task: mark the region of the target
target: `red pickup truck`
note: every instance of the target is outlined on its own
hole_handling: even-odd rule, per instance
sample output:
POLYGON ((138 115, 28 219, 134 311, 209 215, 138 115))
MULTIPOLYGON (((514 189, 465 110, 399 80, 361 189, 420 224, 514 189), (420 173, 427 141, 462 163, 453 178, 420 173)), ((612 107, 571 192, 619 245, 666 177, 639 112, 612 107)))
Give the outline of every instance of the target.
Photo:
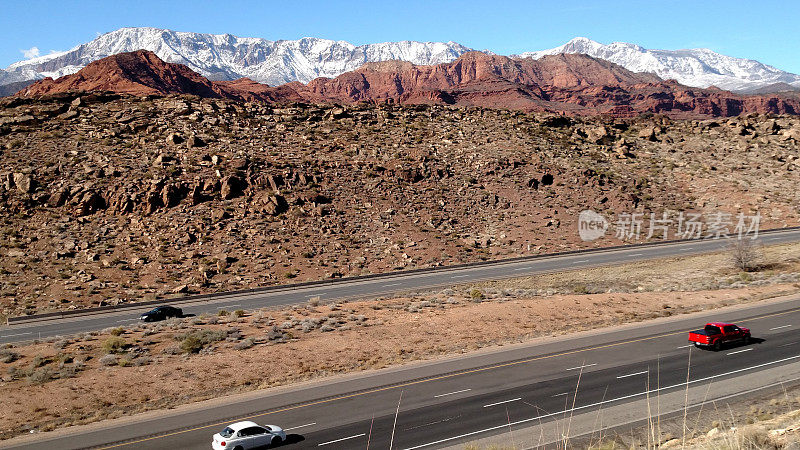
POLYGON ((741 342, 747 344, 750 340, 751 334, 749 329, 737 326, 733 324, 716 322, 706 324, 704 328, 690 332, 688 340, 698 347, 708 347, 712 348, 716 351, 721 349, 722 345, 731 342, 741 342))

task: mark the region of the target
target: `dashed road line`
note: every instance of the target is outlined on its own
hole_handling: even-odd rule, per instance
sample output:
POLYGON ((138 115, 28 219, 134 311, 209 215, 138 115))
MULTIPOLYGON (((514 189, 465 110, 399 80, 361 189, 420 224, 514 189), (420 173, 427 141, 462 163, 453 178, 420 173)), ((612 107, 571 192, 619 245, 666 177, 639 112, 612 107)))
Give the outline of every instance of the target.
POLYGON ((619 379, 645 374, 649 373, 648 369, 644 371, 638 372, 624 375, 618 376, 615 378, 619 379))
POLYGON ((309 426, 315 425, 316 423, 317 422, 313 422, 311 423, 305 424, 288 428, 284 428, 284 431, 288 431, 297 429, 309 426))
POLYGON ((593 363, 591 364, 583 365, 566 369, 567 370, 576 370, 597 365, 597 363, 593 363))
POLYGON ((451 276, 451 278, 455 279, 456 278, 462 278, 470 276, 468 275, 459 275, 455 276, 451 276))
POLYGON ((456 391, 443 394, 435 395, 434 398, 437 398, 452 395, 465 392, 471 391, 471 389, 465 389, 457 391, 456 391))
POLYGON ((383 287, 390 287, 395 286, 403 284, 399 282, 398 283, 394 283, 388 284, 383 285, 383 287))
POLYGON ((521 400, 521 398, 514 398, 516 399, 512 399, 494 403, 482 406, 485 408, 502 404, 513 402, 521 400))
POLYGON ((791 327, 792 327, 791 323, 790 325, 786 325, 775 327, 769 329, 770 331, 775 330, 791 327))
POLYGON ((747 348, 749 349, 745 349, 732 352, 726 354, 728 355, 732 355, 744 352, 752 351, 754 349, 752 348, 747 348))
POLYGON ((366 433, 362 433, 360 434, 351 436, 335 440, 322 443, 318 444, 318 446, 322 446, 347 440, 356 438, 361 437, 366 435, 366 433))
POLYGON ((6 335, 0 336, 0 338, 4 338, 11 337, 19 336, 33 334, 32 332, 23 332, 25 333, 21 333, 6 335))

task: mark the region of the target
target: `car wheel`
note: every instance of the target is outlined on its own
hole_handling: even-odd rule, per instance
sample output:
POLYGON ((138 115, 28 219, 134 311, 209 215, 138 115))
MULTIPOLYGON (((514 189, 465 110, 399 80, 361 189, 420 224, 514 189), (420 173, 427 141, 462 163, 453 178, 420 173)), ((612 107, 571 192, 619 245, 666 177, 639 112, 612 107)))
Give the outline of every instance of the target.
POLYGON ((718 351, 721 350, 721 340, 718 340, 713 343, 713 349, 714 351, 718 351))
POLYGON ((743 339, 743 343, 746 345, 750 344, 751 340, 751 336, 750 335, 746 335, 743 339))
POLYGON ((232 449, 234 450, 244 450, 242 446, 237 446, 232 449))
POLYGON ((279 446, 282 442, 282 438, 279 436, 274 436, 271 441, 270 444, 270 448, 273 448, 279 446))

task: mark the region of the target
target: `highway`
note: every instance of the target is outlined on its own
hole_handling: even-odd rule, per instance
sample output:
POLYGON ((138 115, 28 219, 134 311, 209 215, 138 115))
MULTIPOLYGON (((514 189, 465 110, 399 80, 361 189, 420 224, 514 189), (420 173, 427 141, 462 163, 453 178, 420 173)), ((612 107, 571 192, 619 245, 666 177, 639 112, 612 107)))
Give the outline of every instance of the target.
MULTIPOLYGON (((247 310, 303 303, 314 297, 324 300, 381 296, 408 291, 418 291, 438 287, 488 280, 493 280, 574 269, 633 262, 656 258, 691 255, 719 251, 729 245, 728 240, 691 240, 657 245, 634 245, 616 249, 600 249, 565 255, 543 256, 456 268, 444 267, 429 271, 405 273, 390 273, 376 277, 352 280, 342 279, 311 286, 293 287, 257 293, 237 294, 221 294, 210 299, 190 301, 171 300, 163 302, 182 307, 185 314, 213 314, 222 309, 232 310, 241 309, 247 310)), ((74 316, 67 318, 26 322, 0 327, 0 343, 10 343, 97 330, 134 323, 140 313, 153 308, 145 305, 116 311, 74 316)), ((761 232, 759 240, 765 245, 800 241, 800 229, 761 232)))
POLYGON ((35 449, 100 447, 128 449, 209 448, 211 435, 230 421, 246 417, 261 423, 279 425, 288 429, 292 439, 283 449, 343 449, 370 448, 430 449, 461 445, 472 440, 562 418, 574 408, 575 412, 587 411, 644 398, 646 392, 653 396, 684 390, 691 352, 690 385, 710 383, 721 385, 735 378, 742 388, 759 383, 765 370, 782 371, 800 363, 800 296, 743 307, 733 307, 609 329, 588 332, 481 353, 253 393, 205 405, 108 422, 99 426, 77 427, 60 434, 42 434, 0 444, 35 449), (752 329, 756 342, 746 346, 731 346, 717 353, 687 346, 687 332, 711 320, 736 322, 752 329))

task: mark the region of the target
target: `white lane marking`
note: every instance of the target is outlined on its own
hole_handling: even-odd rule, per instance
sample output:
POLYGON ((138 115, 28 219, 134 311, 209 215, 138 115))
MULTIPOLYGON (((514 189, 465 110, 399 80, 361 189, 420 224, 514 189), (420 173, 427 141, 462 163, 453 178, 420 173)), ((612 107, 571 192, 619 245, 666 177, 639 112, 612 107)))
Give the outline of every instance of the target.
POLYGON ((462 278, 470 276, 468 275, 459 275, 455 276, 451 276, 451 278, 462 278))
POLYGON ((229 305, 223 305, 216 307, 219 309, 227 308, 231 307, 242 306, 239 304, 233 304, 229 305))
POLYGON ((456 391, 443 394, 435 395, 434 398, 437 398, 452 395, 465 392, 471 391, 471 389, 465 389, 457 391, 456 391))
POLYGON ((120 323, 132 321, 141 320, 138 318, 132 318, 128 319, 125 319, 116 321, 116 323, 120 323))
POLYGON ((583 365, 571 368, 565 369, 568 370, 574 370, 581 369, 587 367, 596 366, 597 364, 598 363, 593 363, 591 364, 583 365))
POLYGON ((482 406, 485 408, 498 405, 512 402, 521 400, 521 398, 514 398, 516 399, 512 399, 494 403, 482 406))
POLYGON ((783 328, 792 327, 792 325, 783 325, 785 326, 780 326, 771 328, 769 329, 770 331, 775 330, 781 329, 783 328))
POLYGON ((395 283, 387 284, 383 285, 383 287, 387 287, 396 286, 402 284, 401 282, 397 282, 399 283, 395 283))
POLYGON ((533 267, 530 266, 526 267, 518 268, 514 269, 514 271, 518 271, 529 270, 533 269, 533 267))
POLYGON ((790 343, 782 344, 781 347, 793 345, 797 344, 797 342, 792 342, 790 343))
POLYGON ((322 293, 317 293, 305 295, 305 297, 314 297, 323 295, 327 292, 320 292, 322 293))
POLYGON ((629 377, 644 374, 646 374, 650 371, 645 370, 645 371, 638 372, 624 375, 618 376, 615 378, 620 379, 629 377))
POLYGON ((582 263, 589 262, 589 260, 587 259, 584 259, 575 261, 577 263, 582 263))
POLYGON ((4 338, 9 337, 19 336, 33 334, 32 332, 26 332, 22 333, 12 334, 8 335, 0 336, 0 338, 4 338))
POLYGON ((691 347, 695 344, 687 344, 689 345, 685 345, 677 347, 677 349, 681 349, 691 347))
POLYGON ((752 348, 747 348, 749 349, 745 349, 732 352, 726 354, 728 355, 732 355, 744 352, 752 351, 754 349, 752 348))
POLYGON ((322 446, 347 440, 356 438, 361 437, 366 435, 366 433, 362 433, 360 434, 351 436, 343 438, 318 444, 318 446, 322 446))
POLYGON ((289 428, 284 428, 284 431, 288 431, 297 429, 309 426, 315 425, 316 423, 317 422, 313 422, 311 423, 305 424, 289 428))
POLYGON ((627 255, 628 256, 641 256, 644 254, 642 253, 635 253, 627 255))
POLYGON ((669 386, 658 388, 603 401, 543 415, 508 423, 504 423, 500 425, 447 438, 428 443, 406 448, 405 450, 414 450, 427 447, 462 438, 500 429, 506 429, 509 427, 542 419, 589 408, 600 406, 608 403, 667 390, 685 386, 688 384, 694 384, 729 375, 784 362, 800 358, 800 355, 794 356, 745 368, 735 370, 722 374, 714 375, 669 386))
POLYGON ((777 240, 782 238, 780 237, 773 237, 765 239, 766 240, 777 240))
POLYGON ((690 247, 684 247, 683 250, 691 250, 695 247, 688 246, 690 247))
POLYGON ((552 397, 556 397, 568 395, 571 393, 569 392, 564 392, 562 393, 553 395, 552 397))

